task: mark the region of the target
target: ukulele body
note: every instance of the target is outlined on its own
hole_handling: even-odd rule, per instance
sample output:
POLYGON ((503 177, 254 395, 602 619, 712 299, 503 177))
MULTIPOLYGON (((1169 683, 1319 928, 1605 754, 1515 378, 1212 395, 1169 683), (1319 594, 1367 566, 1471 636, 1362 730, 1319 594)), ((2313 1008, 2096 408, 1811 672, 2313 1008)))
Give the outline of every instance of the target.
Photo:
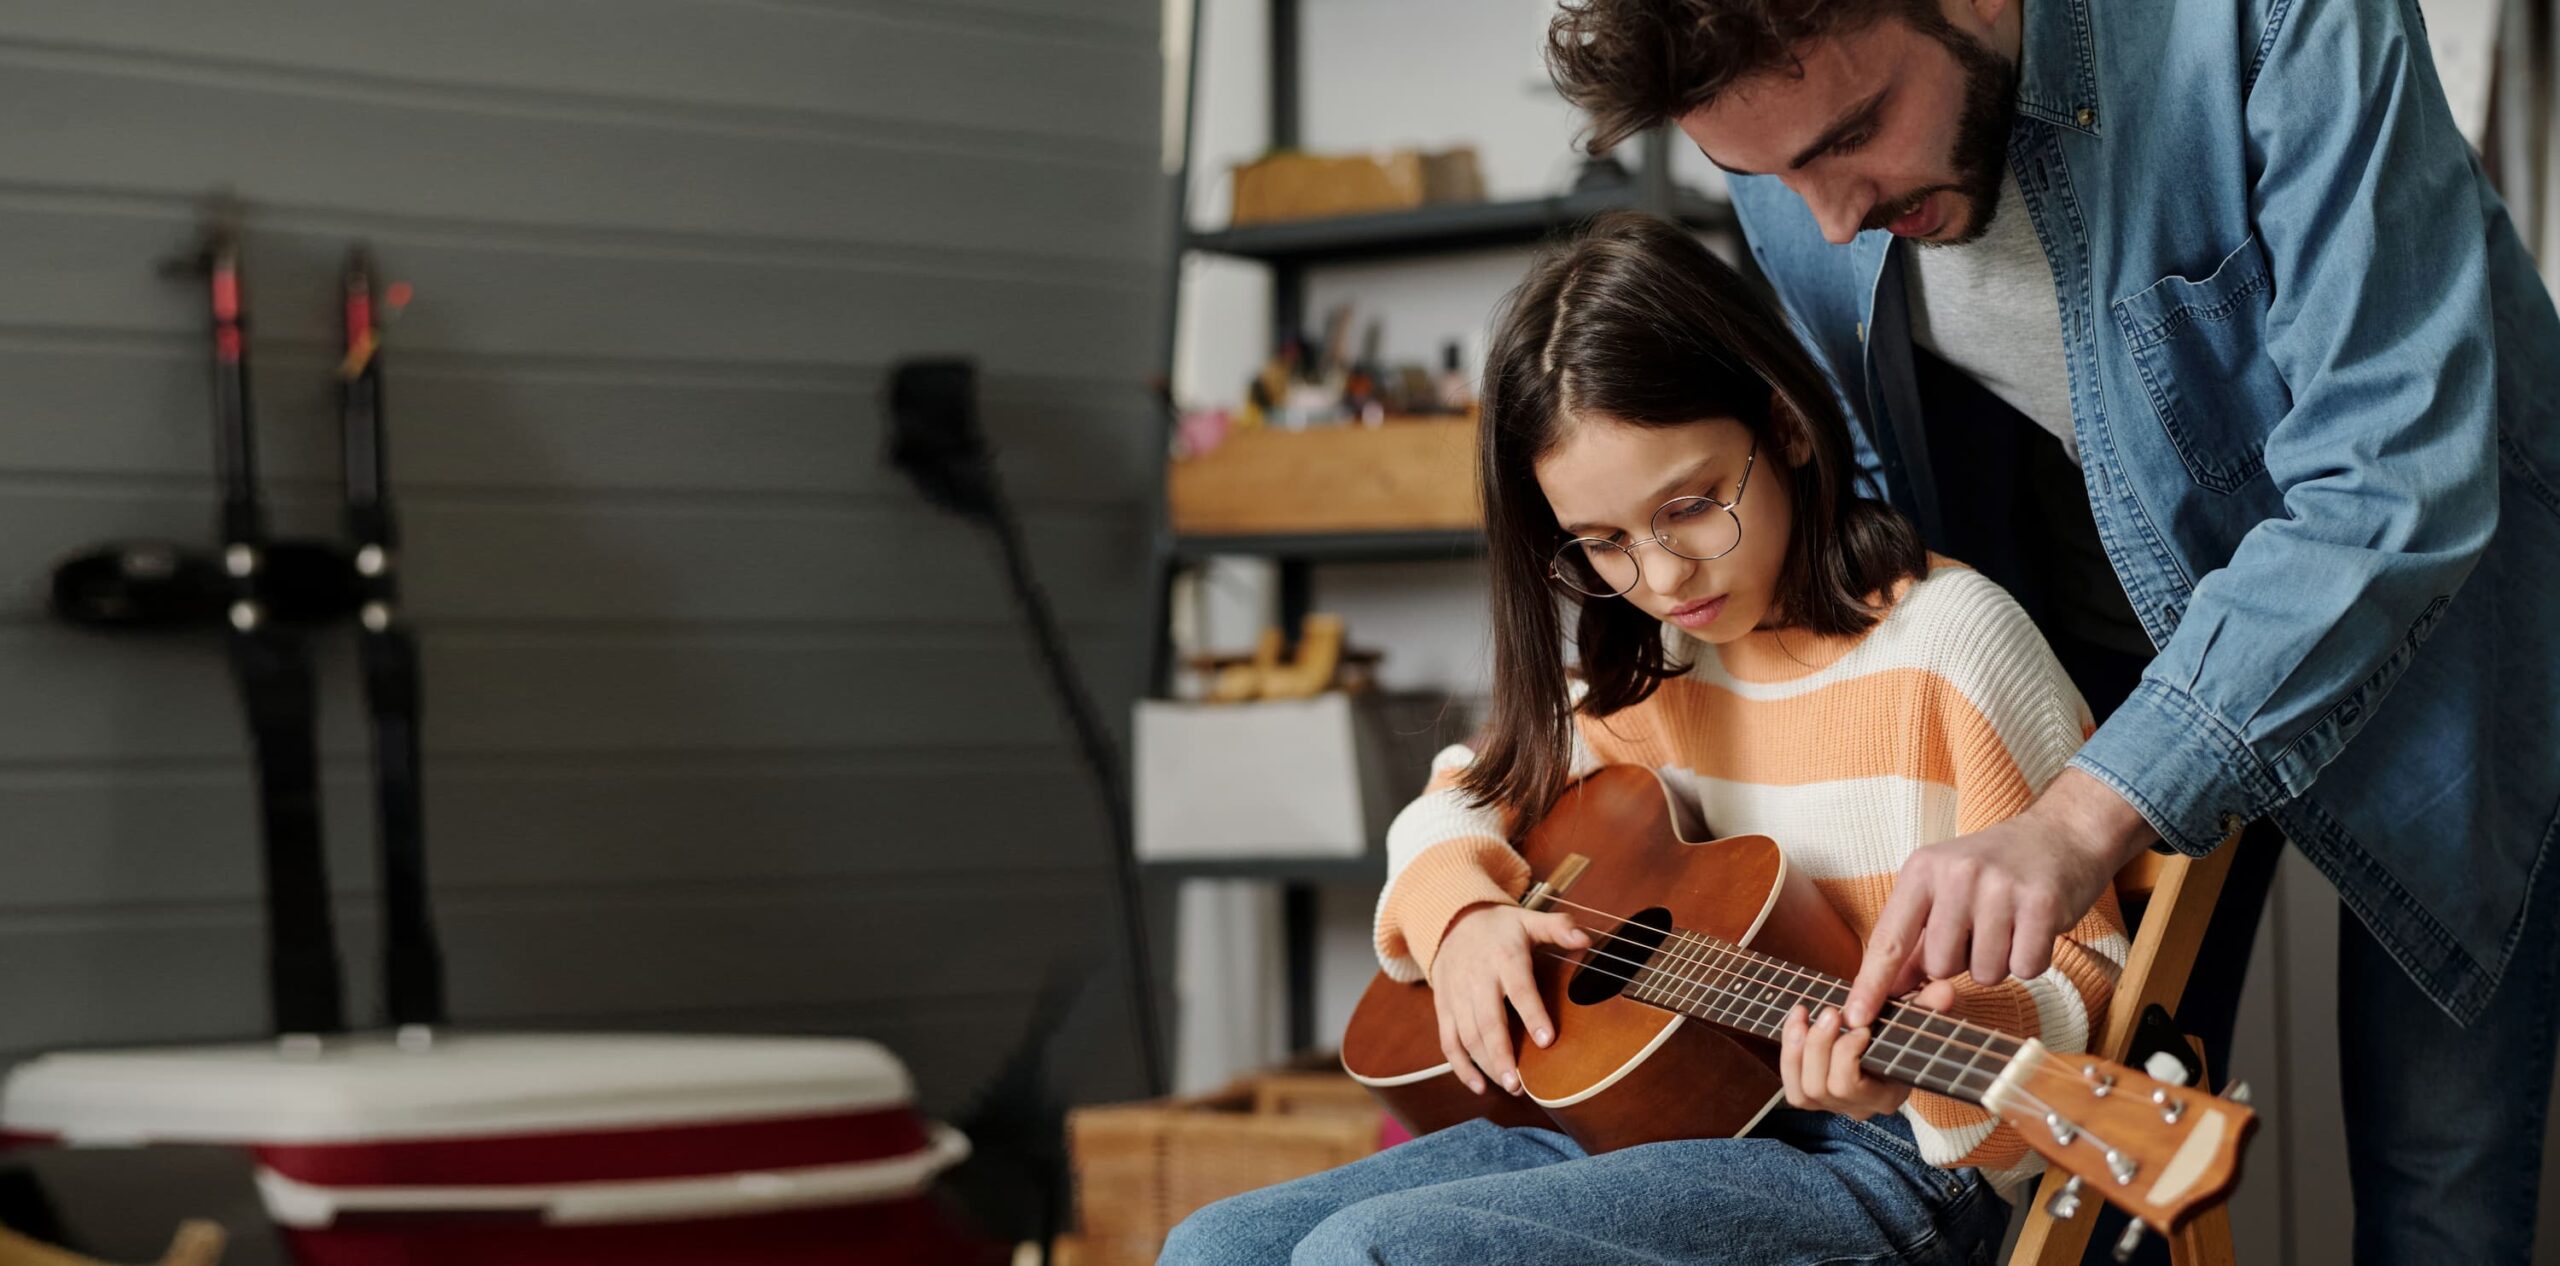
POLYGON ((1559 1128, 1592 1154, 1653 1141, 1742 1135, 1781 1099, 1775 1044, 1622 995, 1611 976, 1632 975, 1638 964, 1613 959, 1611 932, 1648 911, 1650 923, 1711 936, 1840 976, 1854 976, 1862 953, 1859 939, 1813 884, 1766 836, 1741 836, 1700 843, 1682 837, 1672 791, 1653 770, 1612 765, 1574 784, 1521 845, 1534 882, 1548 877, 1567 854, 1579 853, 1591 863, 1553 908, 1571 914, 1593 934, 1593 946, 1565 957, 1547 950, 1534 955, 1537 989, 1555 1025, 1555 1042, 1544 1049, 1528 1042, 1516 1014, 1509 1021, 1524 1091, 1516 1097, 1492 1085, 1479 1097, 1457 1079, 1441 1049, 1429 985, 1376 976, 1357 1007, 1342 1042, 1342 1065, 1417 1135, 1483 1116, 1500 1124, 1559 1128))

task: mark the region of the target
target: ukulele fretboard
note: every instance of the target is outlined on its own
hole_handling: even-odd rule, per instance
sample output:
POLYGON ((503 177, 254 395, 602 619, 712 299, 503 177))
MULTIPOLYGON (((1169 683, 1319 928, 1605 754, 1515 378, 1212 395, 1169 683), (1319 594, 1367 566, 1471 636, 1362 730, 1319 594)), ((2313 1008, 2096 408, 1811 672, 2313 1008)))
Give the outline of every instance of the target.
MULTIPOLYGON (((1709 937, 1675 929, 1656 947, 1625 986, 1626 997, 1778 1041, 1790 1009, 1803 1005, 1809 1018, 1845 1003, 1850 993, 1848 982, 1709 937)), ((1879 1013, 1860 1064, 1871 1074, 1976 1104, 2023 1046, 2017 1038, 1906 1003, 1891 1002, 1879 1013)))

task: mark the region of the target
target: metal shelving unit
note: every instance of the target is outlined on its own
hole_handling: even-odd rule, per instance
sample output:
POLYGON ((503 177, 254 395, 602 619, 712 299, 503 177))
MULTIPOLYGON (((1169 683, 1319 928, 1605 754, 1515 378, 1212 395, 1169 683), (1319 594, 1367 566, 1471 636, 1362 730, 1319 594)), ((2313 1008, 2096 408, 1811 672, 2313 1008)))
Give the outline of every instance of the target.
MULTIPOLYGON (((1261 261, 1272 267, 1272 328, 1276 339, 1303 328, 1305 272, 1320 265, 1537 244, 1609 209, 1638 208, 1702 229, 1734 229, 1730 206, 1674 185, 1669 175, 1671 133, 1660 129, 1642 138, 1640 168, 1625 182, 1534 199, 1431 206, 1409 211, 1193 232, 1188 225, 1191 119, 1186 118, 1172 204, 1172 237, 1162 361, 1170 382, 1184 256, 1193 250, 1261 261)), ((1171 528, 1160 475, 1152 516, 1146 679, 1152 691, 1165 691, 1170 668, 1169 593, 1176 570, 1214 557, 1244 555, 1277 561, 1280 623, 1293 632, 1310 607, 1312 567, 1317 564, 1457 559, 1481 554, 1481 534, 1469 530, 1233 536, 1178 536, 1171 528)), ((1289 987, 1289 1044, 1293 1052, 1313 1048, 1314 947, 1318 888, 1328 884, 1375 883, 1385 875, 1383 841, 1359 858, 1263 858, 1197 862, 1145 862, 1145 873, 1155 878, 1253 878, 1283 883, 1289 987)), ((1271 148, 1286 149, 1299 143, 1299 9, 1297 0, 1269 0, 1271 148)), ((1193 0, 1186 114, 1197 101, 1203 0, 1193 0)))
MULTIPOLYGON (((1535 244, 1603 212, 1642 205, 1642 186, 1634 183, 1527 200, 1434 205, 1408 211, 1245 226, 1188 235, 1191 249, 1296 267, 1391 257, 1402 257, 1535 244)), ((1669 195, 1667 208, 1653 208, 1698 228, 1731 228, 1735 221, 1729 204, 1677 189, 1669 195)))
POLYGON ((1176 563, 1190 563, 1223 556, 1254 556, 1309 562, 1404 561, 1465 558, 1481 554, 1484 541, 1477 531, 1355 532, 1272 535, 1183 535, 1173 538, 1170 547, 1176 563))
POLYGON ((1249 879, 1277 881, 1294 884, 1366 883, 1378 880, 1383 875, 1384 853, 1379 847, 1355 857, 1271 857, 1207 860, 1155 860, 1145 863, 1151 875, 1172 879, 1249 879))

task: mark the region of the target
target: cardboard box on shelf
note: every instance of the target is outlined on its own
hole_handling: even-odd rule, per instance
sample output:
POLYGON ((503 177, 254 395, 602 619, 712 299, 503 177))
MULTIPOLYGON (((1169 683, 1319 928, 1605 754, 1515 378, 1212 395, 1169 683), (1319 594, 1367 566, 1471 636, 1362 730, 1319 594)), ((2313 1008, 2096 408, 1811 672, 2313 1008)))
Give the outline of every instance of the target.
POLYGON ((1411 147, 1373 154, 1323 155, 1292 151, 1274 153, 1233 169, 1232 223, 1236 226, 1408 209, 1436 203, 1483 200, 1485 193, 1476 151, 1463 146, 1429 153, 1411 147))
POLYGON ((1357 857, 1377 845, 1392 817, 1424 787, 1432 753, 1466 736, 1465 720, 1443 695, 1423 693, 1334 693, 1303 699, 1220 704, 1141 700, 1136 722, 1137 851, 1149 860, 1300 856, 1357 857))
POLYGON ((1214 451, 1168 464, 1169 512, 1176 532, 1193 535, 1466 530, 1482 525, 1473 466, 1478 425, 1474 416, 1462 415, 1299 430, 1246 429, 1233 432, 1214 451))

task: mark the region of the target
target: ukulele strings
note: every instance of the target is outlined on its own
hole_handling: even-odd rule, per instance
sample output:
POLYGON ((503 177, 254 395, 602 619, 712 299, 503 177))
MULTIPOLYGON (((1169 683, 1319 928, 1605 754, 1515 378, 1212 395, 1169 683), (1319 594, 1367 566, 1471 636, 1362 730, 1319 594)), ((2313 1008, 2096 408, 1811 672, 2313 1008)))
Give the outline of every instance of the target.
MULTIPOLYGON (((1951 1091, 1961 1090, 1972 1095, 1978 1106, 1982 1094, 1999 1081, 1998 1075, 1975 1067, 1972 1060, 1968 1060, 1956 1078, 1949 1079, 1951 1091), (1987 1078, 1988 1082, 1982 1090, 1974 1090, 1965 1086, 1963 1078, 1969 1074, 1987 1078)), ((2012 1087, 2011 1096, 2045 1121, 2050 1126, 2057 1127, 2063 1120, 2056 1111, 2022 1082, 2012 1087)), ((1900 1020, 1899 1015, 1908 1004, 1897 1004, 1896 1015, 1890 1017, 1880 1012, 1876 1022, 1878 1028, 1901 1028, 1913 1033, 1946 1038, 1950 1035, 1929 1034, 1927 1030, 1900 1020)), ((1580 968, 1629 985, 1642 984, 1637 975, 1628 975, 1604 969, 1586 960, 1580 968)), ((1560 897, 1550 895, 1550 901, 1599 916, 1625 922, 1622 916, 1560 897)), ((1638 945, 1634 939, 1615 932, 1577 923, 1574 926, 1603 940, 1638 945)), ((2118 1150, 2086 1126, 2074 1125, 2076 1134, 2104 1152, 2113 1153, 2118 1150)), ((1594 945, 1591 954, 1631 965, 1638 975, 1650 965, 1646 962, 1602 950, 1594 945)), ((1798 980, 1815 982, 1815 977, 1785 962, 1762 955, 1759 959, 1779 968, 1798 980)), ((1769 984, 1783 994, 1809 1004, 1817 1001, 1812 995, 1794 986, 1779 986, 1773 981, 1760 983, 1769 984)), ((1695 964, 1711 970, 1729 971, 1694 955, 1673 951, 1669 956, 1676 961, 1695 964)), ((1723 946, 1711 940, 1702 942, 1690 941, 1687 932, 1679 938, 1682 943, 1695 944, 1719 953, 1739 953, 1740 947, 1723 946)), ((1928 1009, 1909 1007, 1965 1028, 1979 1027, 1928 1009)), ((1665 942, 1652 947, 1640 949, 1640 953, 1659 955, 1674 939, 1666 934, 1665 942)), ((1568 966, 1574 965, 1574 960, 1565 953, 1550 950, 1545 952, 1557 961, 1568 966)), ((1955 1043, 1979 1056, 1990 1052, 1988 1048, 1967 1043, 1955 1043)), ((2005 1062, 2014 1059, 2014 1054, 1997 1056, 2005 1062)), ((1926 1063, 1934 1064, 1940 1057, 1930 1056, 1926 1063)), ((1921 1072, 1929 1071, 1925 1065, 1921 1072)))
MULTIPOLYGON (((1956 1035, 1936 1033, 1900 1018, 1905 1011, 1917 1011, 1965 1029, 1978 1028, 1948 1015, 1900 1003, 1892 1016, 1879 1012, 1875 1027, 1881 1030, 1900 1029, 1915 1035, 1941 1039, 1941 1052, 1953 1049, 1971 1052, 1975 1059, 1988 1054, 2006 1063, 2015 1053, 2001 1054, 1991 1047, 1958 1040, 1956 1035)), ((1652 951, 1678 962, 1694 965, 1709 971, 1732 971, 1705 958, 1671 948, 1675 943, 1696 946, 1720 953, 1736 953, 1739 947, 1724 949, 1711 942, 1695 941, 1685 932, 1675 937, 1667 935, 1663 944, 1652 951)), ((1784 996, 1806 1004, 1809 1018, 1823 1005, 1830 1005, 1828 998, 1820 998, 1798 984, 1756 980, 1751 983, 1769 986, 1784 996)), ((1643 983, 1637 978, 1650 964, 1621 955, 1595 949, 1595 953, 1635 967, 1637 975, 1623 976, 1605 970, 1600 974, 1631 984, 1643 983)), ((1996 1073, 1974 1067, 1972 1059, 1963 1064, 1957 1077, 1949 1079, 1951 1087, 1963 1089, 1977 1096, 1982 1092, 1968 1087, 1963 1079, 1968 1072, 1986 1077, 1985 1089, 1998 1078, 1996 1073)), ((1760 960, 1780 969, 1796 981, 1817 984, 1815 977, 1790 964, 1763 956, 1760 960)), ((1747 1005, 1771 1005, 1708 982, 1681 980, 1683 984, 1743 998, 1747 1005)), ((1639 942, 1622 934, 1576 923, 1577 927, 1594 936, 1633 945, 1639 942)), ((1625 920, 1612 913, 1555 896, 1549 900, 1607 918, 1625 920)), ((1920 1071, 1928 1072, 1943 1056, 1931 1055, 1920 1071)))
MULTIPOLYGON (((2036 1114, 2051 1120, 2057 1116, 2056 1112, 2022 1083, 2012 1088, 2011 1094, 2036 1114)), ((1593 972, 1607 978, 1632 984, 1638 982, 1633 977, 1602 969, 1586 962, 1582 966, 1582 970, 1593 972)), ((2092 1130, 2084 1126, 2075 1126, 2077 1133, 2086 1138, 2094 1145, 2105 1150, 2115 1150, 2092 1130)), ((1962 1082, 1950 1080, 1951 1092, 1955 1089, 1966 1089, 1975 1096, 1974 1101, 1978 1106, 1982 1092, 1964 1087, 1962 1082)), ((1563 953, 1552 951, 1542 951, 1559 962, 1571 965, 1573 960, 1563 953)), ((1981 1069, 1968 1069, 1972 1073, 1989 1078, 1989 1084, 1997 1084, 1997 1075, 1981 1069)), ((1623 962, 1633 961, 1617 955, 1602 955, 1623 962)), ((1611 934, 1600 933, 1606 937, 1611 934)), ((1987 1084, 1983 1090, 1989 1089, 1987 1084)))
MULTIPOLYGON (((1985 1079, 1983 1086, 1976 1088, 1957 1078, 1949 1078, 1950 1092, 1961 1091, 1977 1098, 1997 1080, 1997 1073, 1967 1064, 1964 1071, 1968 1073, 1985 1079)), ((1605 978, 1631 984, 1643 984, 1636 976, 1621 973, 1586 961, 1581 968, 1605 978)), ((1612 954, 1595 948, 1592 952, 1594 957, 1607 958, 1618 962, 1634 964, 1639 973, 1648 966, 1616 954, 1612 954)), ((1912 1026, 1879 1016, 1879 1027, 1896 1027, 1908 1029, 1915 1033, 1925 1032, 1912 1026)), ((1914 1076, 1925 1075, 1938 1075, 1927 1065, 1939 1062, 1940 1056, 1928 1056, 1922 1067, 1914 1071, 1914 1076)), ((1562 963, 1570 964, 1574 961, 1563 953, 1550 950, 1542 952, 1562 963)), ((1985 1048, 1964 1047, 1979 1053, 1985 1048)), ((1796 997, 1805 997, 1799 993, 1796 997)))
MULTIPOLYGON (((2000 1055, 1987 1047, 1952 1041, 1951 1036, 1931 1033, 1927 1030, 1902 1021, 1899 1017, 1904 1010, 1915 1010, 1965 1028, 1979 1027, 1937 1012, 1898 1003, 1895 1016, 1888 1016, 1880 1012, 1877 1018, 1877 1028, 1900 1028, 1916 1034, 1942 1038, 1941 1051, 1952 1045, 1973 1052, 1975 1057, 1988 1053, 2006 1062, 2014 1058, 2014 1052, 2008 1055, 2000 1055)), ((1972 1059, 1968 1059, 1955 1078, 1949 1078, 1950 1090, 1970 1094, 1978 1104, 1982 1094, 1998 1082, 1998 1075, 1987 1070, 1976 1068, 1972 1059), (1969 1075, 1986 1077, 1986 1084, 1978 1090, 1968 1086, 1964 1079, 1969 1075)), ((2051 1108, 2021 1084, 2014 1088, 2014 1094, 2038 1114, 2051 1120, 2057 1116, 2051 1108)), ((1624 923, 1623 916, 1553 895, 1549 899, 1553 902, 1624 923)), ((1792 965, 1763 955, 1759 959, 1787 972, 1790 976, 1802 981, 1816 981, 1813 976, 1792 965)), ((1577 928, 1611 941, 1619 941, 1636 944, 1633 939, 1614 932, 1576 923, 1577 928)), ((1674 952, 1670 956, 1677 961, 1696 964, 1711 970, 1731 971, 1692 955, 1674 952)), ((1800 988, 1788 986, 1777 986, 1780 992, 1809 1004, 1817 1002, 1814 996, 1800 988)), ((1585 969, 1628 984, 1640 983, 1636 976, 1622 975, 1586 964, 1585 969)), ((1739 953, 1740 947, 1719 947, 1718 942, 1689 942, 1720 953, 1739 953)), ((1617 954, 1604 954, 1615 961, 1632 964, 1639 974, 1648 964, 1617 954)), ((2079 1131, 2102 1149, 2110 1147, 2101 1138, 2084 1127, 2079 1131)), ((1930 1072, 1930 1067, 1939 1061, 1940 1056, 1928 1056, 1920 1072, 1930 1072)), ((1552 954, 1560 961, 1571 963, 1564 954, 1552 954)), ((1683 932, 1682 938, 1690 936, 1683 932)), ((1661 952, 1659 948, 1652 952, 1661 952)), ((1725 990, 1729 994, 1735 991, 1725 990)))

